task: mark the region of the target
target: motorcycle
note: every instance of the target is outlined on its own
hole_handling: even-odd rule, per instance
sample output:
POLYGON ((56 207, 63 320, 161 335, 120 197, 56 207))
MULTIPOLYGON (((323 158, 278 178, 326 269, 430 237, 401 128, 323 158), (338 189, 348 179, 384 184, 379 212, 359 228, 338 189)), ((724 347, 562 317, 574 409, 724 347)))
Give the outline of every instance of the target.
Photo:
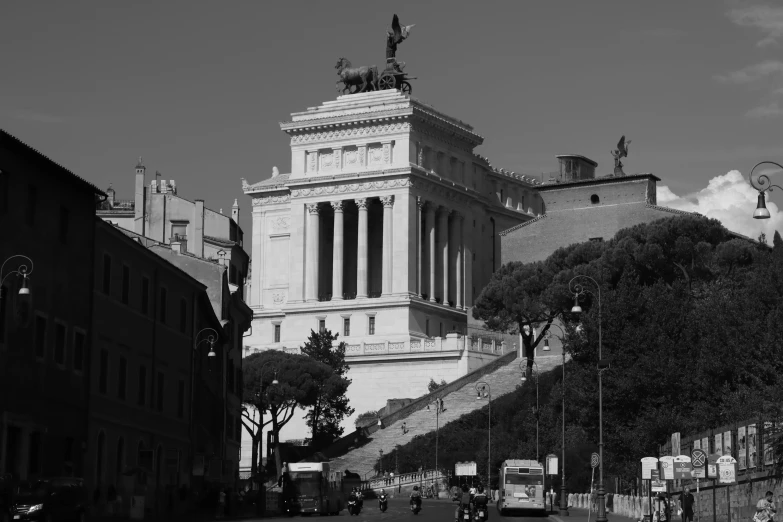
POLYGON ((459 516, 460 520, 466 522, 470 522, 471 520, 471 508, 467 506, 465 506, 460 508, 459 516))
POLYGON ((387 497, 385 494, 381 494, 379 498, 379 507, 381 512, 385 512, 387 509, 387 497))
POLYGON ((348 508, 349 515, 358 515, 360 511, 359 505, 358 505, 357 501, 353 500, 349 500, 348 503, 347 510, 348 508))
POLYGON ((419 499, 411 499, 410 507, 412 512, 417 515, 421 509, 421 500, 419 499))
POLYGON ((487 506, 483 505, 479 505, 474 507, 474 522, 485 522, 487 518, 487 506))

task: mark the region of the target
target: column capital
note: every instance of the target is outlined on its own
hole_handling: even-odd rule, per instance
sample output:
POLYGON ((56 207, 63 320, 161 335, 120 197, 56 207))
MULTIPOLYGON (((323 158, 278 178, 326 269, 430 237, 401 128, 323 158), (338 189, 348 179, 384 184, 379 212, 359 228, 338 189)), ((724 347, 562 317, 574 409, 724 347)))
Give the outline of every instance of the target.
POLYGON ((344 207, 344 203, 343 199, 338 201, 334 201, 330 202, 331 205, 335 212, 336 213, 341 212, 339 213, 343 212, 344 207))
POLYGON ((310 214, 319 214, 320 210, 319 203, 307 203, 306 205, 310 214))
POLYGON ((358 199, 354 199, 355 203, 359 209, 360 210, 366 210, 367 208, 367 198, 362 198, 358 199))
POLYGON ((394 196, 381 196, 380 199, 384 207, 389 207, 390 209, 393 205, 394 201, 394 196))

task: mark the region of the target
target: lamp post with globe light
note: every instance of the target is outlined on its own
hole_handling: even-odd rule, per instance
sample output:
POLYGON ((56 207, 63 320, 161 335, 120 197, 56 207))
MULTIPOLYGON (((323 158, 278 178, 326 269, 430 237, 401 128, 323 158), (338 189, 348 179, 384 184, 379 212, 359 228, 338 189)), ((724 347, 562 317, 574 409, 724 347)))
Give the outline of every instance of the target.
MULTIPOLYGON (((539 370, 536 362, 532 361, 535 368, 535 373, 534 373, 536 388, 536 405, 535 409, 536 429, 536 462, 539 462, 539 420, 540 416, 539 403, 539 370)), ((527 377, 526 373, 527 367, 523 368, 523 364, 527 365, 527 361, 520 361, 519 367, 523 374, 521 378, 521 382, 527 382, 527 377)))
POLYGON ((605 500, 605 494, 603 478, 604 471, 603 462, 603 425, 602 402, 602 372, 609 368, 609 362, 602 359, 602 320, 601 297, 601 288, 597 281, 591 277, 586 275, 577 275, 569 281, 569 289, 574 297, 574 305, 570 311, 574 314, 582 314, 582 309, 579 303, 579 298, 584 292, 592 293, 598 298, 598 367, 599 415, 599 475, 597 499, 598 507, 596 522, 607 522, 605 500), (587 290, 582 283, 573 283, 579 279, 584 279, 592 283, 597 293, 587 290))
MULTIPOLYGON (((561 471, 562 475, 561 486, 560 503, 559 510, 561 515, 565 516, 569 516, 566 493, 565 476, 565 386, 565 345, 564 338, 559 338, 561 342, 562 362, 562 382, 561 386, 562 392, 562 457, 561 471)), ((550 351, 549 338, 553 334, 548 330, 544 342, 543 352, 550 351)), ((562 335, 565 337, 565 333, 561 327, 554 324, 549 325, 550 331, 552 327, 559 329, 562 335)))
POLYGON ((5 260, 0 268, 0 309, 4 309, 4 302, 5 297, 4 284, 7 278, 14 275, 22 278, 21 287, 17 294, 18 304, 18 308, 15 314, 15 321, 19 327, 25 327, 29 324, 30 318, 32 293, 29 287, 29 277, 32 272, 34 267, 33 262, 29 257, 19 254, 11 256, 5 260), (10 270, 6 273, 6 267, 9 263, 10 270))
POLYGON ((771 192, 774 187, 783 190, 782 186, 771 184, 769 177, 765 174, 760 174, 754 184, 753 173, 757 167, 767 164, 773 165, 782 170, 783 170, 783 165, 770 161, 762 161, 755 165, 750 172, 749 179, 751 186, 759 192, 757 207, 752 216, 756 219, 770 219, 770 213, 765 204, 765 196, 767 191, 771 192), (769 187, 765 187, 768 183, 769 187))
POLYGON ((477 400, 488 399, 488 454, 487 458, 488 462, 487 475, 487 487, 491 489, 491 466, 490 468, 491 460, 491 387, 486 381, 480 381, 476 383, 475 388, 477 392, 477 400))

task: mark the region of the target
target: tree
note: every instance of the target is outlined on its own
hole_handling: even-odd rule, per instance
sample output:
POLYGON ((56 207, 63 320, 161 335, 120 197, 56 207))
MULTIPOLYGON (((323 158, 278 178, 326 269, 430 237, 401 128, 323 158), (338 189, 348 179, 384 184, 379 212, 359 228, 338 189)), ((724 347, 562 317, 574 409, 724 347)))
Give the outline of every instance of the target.
POLYGON ((378 416, 378 411, 369 411, 358 415, 354 423, 357 428, 365 427, 375 423, 378 416))
POLYGON ((306 416, 307 424, 311 429, 311 446, 315 449, 323 448, 341 436, 344 430, 340 425, 344 418, 353 414, 354 409, 350 407, 346 394, 351 381, 345 376, 350 369, 345 360, 345 343, 341 342, 335 346, 338 336, 327 329, 317 333, 312 330, 308 340, 301 348, 303 354, 313 359, 329 366, 332 370, 332 375, 318 382, 319 392, 313 407, 306 416))
POLYGON ((428 384, 428 392, 431 393, 435 391, 441 387, 447 385, 446 381, 442 379, 440 383, 437 383, 432 377, 430 381, 428 384))
POLYGON ((256 475, 258 468, 258 451, 265 426, 270 425, 275 441, 276 468, 279 475, 282 465, 279 436, 280 429, 288 423, 297 408, 305 408, 314 405, 319 395, 319 382, 327 382, 332 375, 332 370, 329 366, 304 355, 289 354, 275 350, 269 350, 252 354, 243 360, 243 406, 242 421, 245 428, 251 437, 253 449, 251 467, 251 475, 256 475), (269 412, 269 419, 262 422, 256 419, 254 412, 269 412))

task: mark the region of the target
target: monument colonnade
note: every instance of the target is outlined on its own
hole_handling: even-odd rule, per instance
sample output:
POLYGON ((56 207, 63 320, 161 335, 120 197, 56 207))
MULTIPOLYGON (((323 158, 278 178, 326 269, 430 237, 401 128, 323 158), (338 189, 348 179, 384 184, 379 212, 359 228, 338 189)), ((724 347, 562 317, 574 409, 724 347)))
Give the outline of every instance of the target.
MULTIPOLYGON (((413 247, 407 254, 416 270, 414 296, 461 310, 467 309, 468 302, 465 290, 471 286, 472 258, 466 255, 466 246, 472 253, 472 248, 466 242, 463 214, 449 207, 417 196, 415 219, 416 240, 407 243, 413 247)), ((345 282, 346 225, 344 217, 347 200, 306 203, 308 218, 305 246, 306 264, 304 287, 307 302, 350 299, 344 292, 345 282), (332 252, 321 246, 323 213, 329 205, 334 212, 332 252), (332 290, 329 296, 319 295, 321 268, 325 256, 332 256, 332 290)), ((394 225, 393 208, 396 196, 390 195, 352 199, 358 211, 358 232, 356 236, 356 258, 356 299, 380 297, 369 292, 369 241, 370 200, 377 199, 383 204, 382 225, 381 284, 380 298, 393 295, 393 271, 394 225)))

